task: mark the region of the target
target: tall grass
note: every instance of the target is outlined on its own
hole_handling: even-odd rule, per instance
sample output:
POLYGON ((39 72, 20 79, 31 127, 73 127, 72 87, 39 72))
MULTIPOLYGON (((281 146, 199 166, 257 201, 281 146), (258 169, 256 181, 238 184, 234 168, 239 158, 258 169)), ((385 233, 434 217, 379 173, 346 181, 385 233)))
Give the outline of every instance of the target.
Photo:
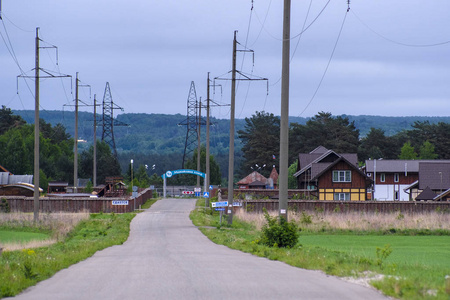
MULTIPOLYGON (((347 231, 380 232, 396 230, 397 231, 406 231, 411 230, 420 231, 424 231, 428 230, 433 231, 439 230, 446 231, 450 231, 450 214, 433 212, 418 214, 388 213, 390 214, 351 212, 330 213, 318 212, 297 212, 289 211, 288 219, 297 223, 303 230, 309 232, 334 231, 338 230, 347 231)), ((241 220, 253 224, 259 231, 266 222, 263 214, 248 212, 241 209, 236 212, 235 216, 241 220)), ((273 211, 269 213, 274 216, 278 213, 273 211)))
POLYGON ((54 213, 41 214, 37 223, 34 222, 34 217, 32 213, 0 213, 0 229, 21 231, 42 232, 48 233, 51 237, 50 239, 42 241, 33 241, 25 243, 7 243, 0 245, 3 250, 10 250, 8 251, 31 248, 43 247, 64 239, 67 235, 80 221, 89 219, 89 212, 71 213, 58 212, 54 213))

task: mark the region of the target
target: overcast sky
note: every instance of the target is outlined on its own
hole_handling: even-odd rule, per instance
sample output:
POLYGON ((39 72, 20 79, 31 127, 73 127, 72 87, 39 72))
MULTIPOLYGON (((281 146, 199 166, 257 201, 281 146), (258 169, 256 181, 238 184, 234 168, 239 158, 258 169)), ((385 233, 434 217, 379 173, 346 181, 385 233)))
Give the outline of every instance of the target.
MULTIPOLYGON (((238 49, 254 49, 254 65, 251 53, 238 52, 238 69, 253 76, 269 78, 267 95, 267 84, 261 81, 239 82, 236 100, 236 118, 243 118, 263 110, 280 116, 281 74, 281 45, 283 0, 166 0, 158 1, 130 0, 126 1, 86 0, 69 1, 53 0, 0 0, 2 4, 2 16, 0 50, 0 104, 15 109, 34 109, 34 80, 19 80, 17 89, 16 76, 22 73, 13 58, 14 54, 20 66, 26 74, 32 76, 35 58, 35 30, 40 27, 41 46, 58 46, 58 65, 56 65, 56 52, 52 49, 41 49, 41 68, 74 76, 77 71, 83 85, 91 85, 91 91, 85 87, 81 88, 79 98, 86 103, 92 103, 94 94, 102 101, 106 82, 110 83, 114 103, 124 108, 124 113, 147 113, 186 114, 188 95, 191 81, 195 82, 197 98, 206 99, 207 72, 211 72, 211 79, 218 76, 231 78, 233 32, 237 30, 238 49)), ((334 115, 434 116, 450 116, 450 0, 419 1, 415 0, 351 0, 349 13, 346 0, 292 1, 291 24, 291 47, 290 116, 312 117, 320 111, 330 112, 334 115), (299 41, 299 32, 307 28, 299 41)), ((41 110, 62 110, 64 105, 72 105, 75 97, 74 84, 68 79, 41 80, 41 110)), ((217 103, 230 104, 230 81, 214 81, 222 86, 222 93, 218 86, 211 96, 217 103)), ((212 115, 218 118, 229 118, 229 107, 213 108, 212 115)), ((92 111, 92 108, 79 108, 83 111, 92 111)), ((67 106, 64 110, 74 110, 67 106)))

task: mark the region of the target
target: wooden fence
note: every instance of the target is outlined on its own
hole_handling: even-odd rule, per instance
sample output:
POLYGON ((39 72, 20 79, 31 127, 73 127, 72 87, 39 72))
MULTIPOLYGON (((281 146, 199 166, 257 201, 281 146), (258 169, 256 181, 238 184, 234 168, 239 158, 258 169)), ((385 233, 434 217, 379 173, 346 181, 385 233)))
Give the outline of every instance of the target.
MULTIPOLYGON (((321 212, 368 212, 391 213, 397 212, 413 214, 415 213, 436 212, 450 213, 450 202, 446 202, 430 201, 426 202, 418 201, 347 201, 320 201, 298 200, 288 200, 288 210, 298 211, 321 212)), ((273 210, 278 211, 278 200, 242 200, 242 209, 245 209, 250 212, 262 212, 264 207, 269 211, 273 210)))
MULTIPOLYGON (((131 212, 135 209, 139 209, 139 206, 145 203, 148 199, 152 198, 152 189, 145 189, 135 198, 128 197, 122 198, 108 198, 110 197, 92 198, 86 197, 80 198, 67 196, 63 197, 41 197, 39 200, 39 210, 41 213, 56 212, 77 212, 86 211, 92 213, 97 213, 101 212, 108 213, 122 213, 131 212), (119 204, 119 205, 112 204, 114 203, 119 204)), ((8 196, 4 196, 9 205, 11 212, 34 212, 34 197, 8 196)))

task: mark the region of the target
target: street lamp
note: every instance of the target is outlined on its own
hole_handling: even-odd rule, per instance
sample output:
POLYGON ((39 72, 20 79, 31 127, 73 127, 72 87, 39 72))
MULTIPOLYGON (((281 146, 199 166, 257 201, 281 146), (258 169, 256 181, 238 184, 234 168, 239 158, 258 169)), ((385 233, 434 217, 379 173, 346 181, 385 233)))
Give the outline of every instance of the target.
POLYGON ((442 181, 443 183, 442 176, 442 172, 439 172, 440 176, 440 191, 441 189, 440 194, 440 200, 442 200, 442 181))
MULTIPOLYGON (((131 182, 132 190, 132 194, 133 195, 133 160, 132 158, 130 162, 131 164, 131 182)), ((134 210, 136 209, 135 202, 135 198, 134 200, 133 196, 131 197, 133 198, 134 210)))

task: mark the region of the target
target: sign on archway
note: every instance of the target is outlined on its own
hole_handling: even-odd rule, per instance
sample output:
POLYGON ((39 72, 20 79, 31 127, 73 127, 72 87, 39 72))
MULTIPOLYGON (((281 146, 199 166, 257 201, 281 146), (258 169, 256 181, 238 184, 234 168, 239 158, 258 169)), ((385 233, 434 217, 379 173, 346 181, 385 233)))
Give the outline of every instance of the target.
MULTIPOLYGON (((163 175, 160 176, 163 178, 163 197, 166 198, 166 184, 167 178, 170 178, 175 175, 184 174, 190 174, 206 178, 206 173, 201 172, 196 170, 188 169, 180 169, 178 170, 170 170, 166 171, 163 175)), ((207 191, 206 183, 206 179, 204 182, 205 186, 204 187, 204 191, 207 191)))

